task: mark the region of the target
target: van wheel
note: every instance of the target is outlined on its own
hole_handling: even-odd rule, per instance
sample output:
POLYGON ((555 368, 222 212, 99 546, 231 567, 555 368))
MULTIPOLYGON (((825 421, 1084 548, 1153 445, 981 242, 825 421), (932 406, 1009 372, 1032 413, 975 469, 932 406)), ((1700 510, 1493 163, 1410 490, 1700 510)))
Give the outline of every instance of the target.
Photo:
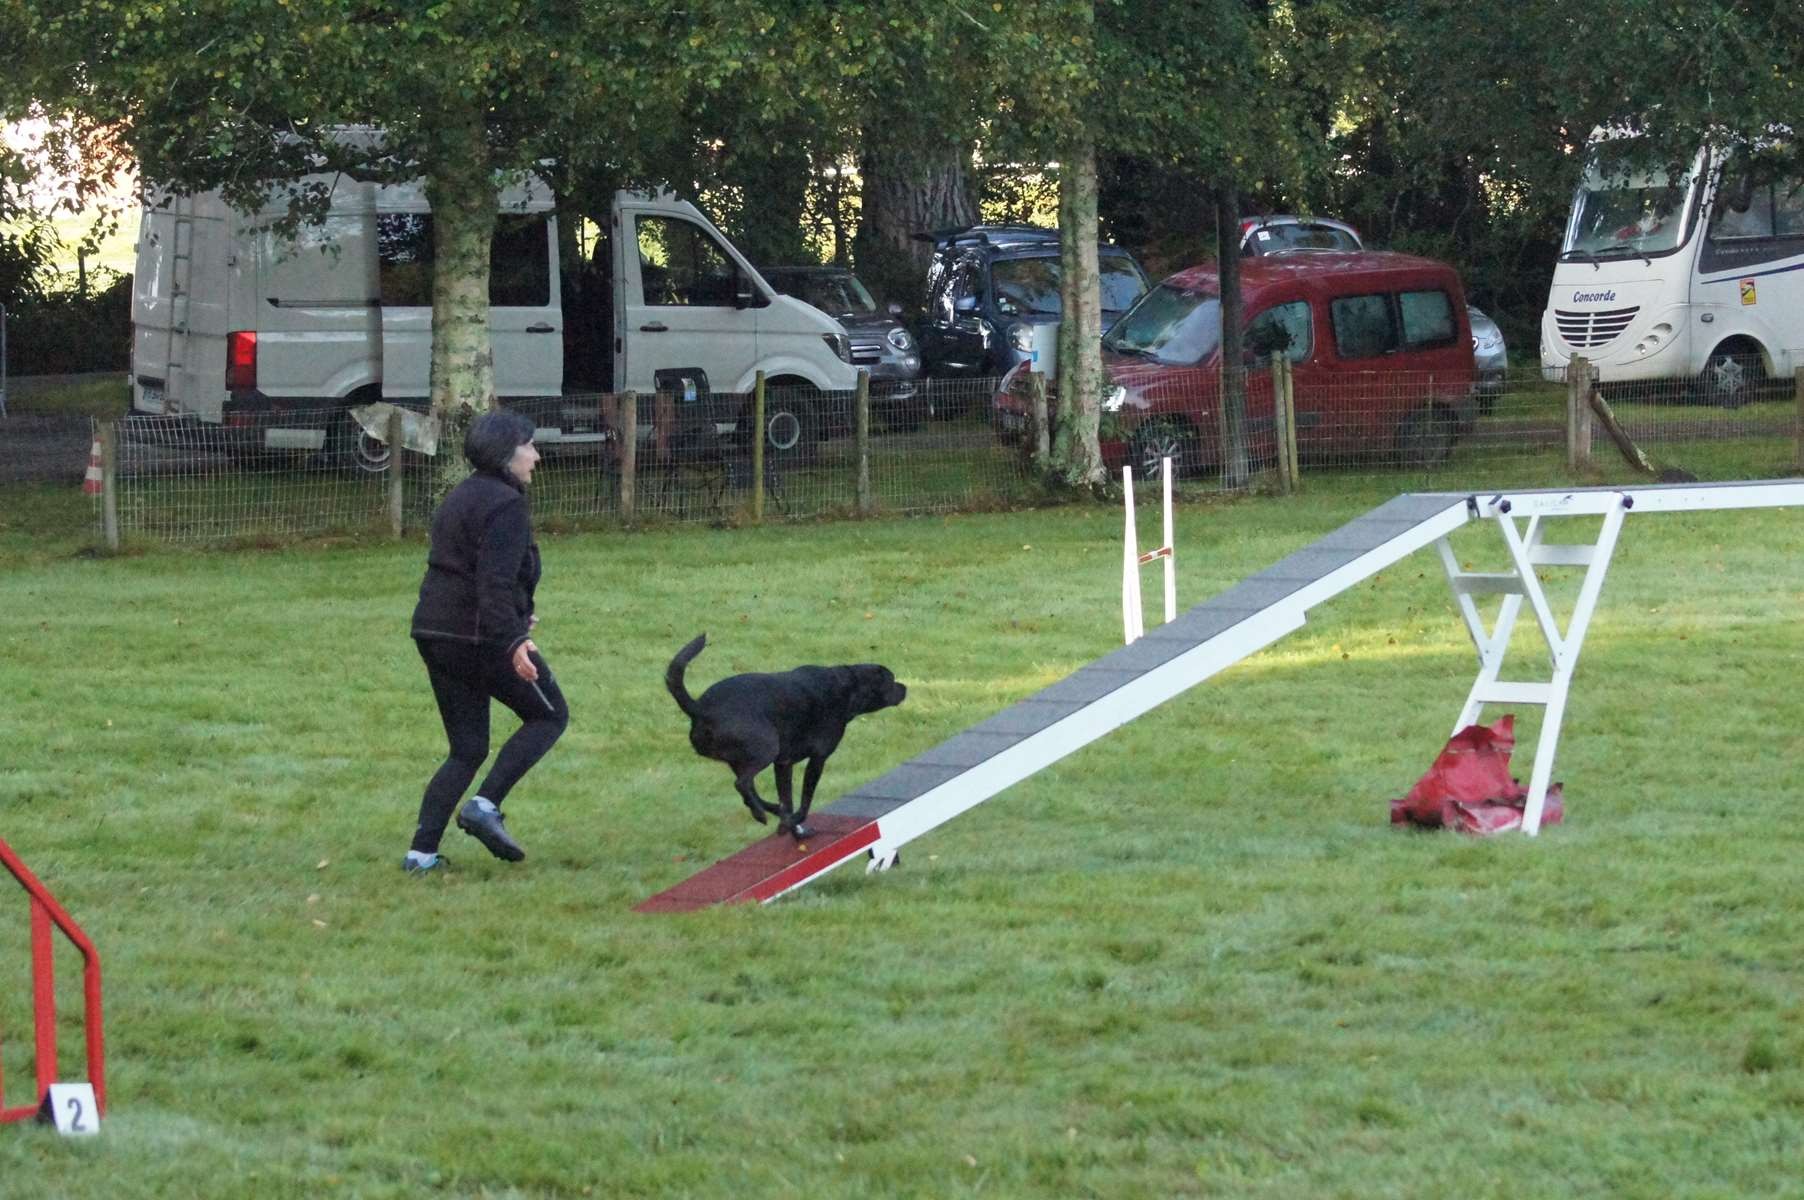
POLYGON ((821 435, 818 409, 809 397, 791 391, 787 394, 767 394, 763 433, 767 452, 786 464, 809 462, 814 458, 821 435))
POLYGON ((327 435, 331 462, 337 467, 372 475, 382 474, 388 470, 392 457, 391 447, 385 442, 370 435, 347 410, 340 413, 327 435))
POLYGON ((1186 422, 1175 418, 1158 418, 1142 424, 1135 432, 1131 443, 1133 464, 1143 480, 1155 480, 1160 478, 1162 460, 1167 457, 1172 459, 1173 478, 1182 478, 1195 474, 1201 463, 1196 431, 1186 422))
POLYGON ((1743 344, 1727 343, 1714 351, 1706 362, 1696 381, 1695 390, 1700 401, 1727 409, 1736 409, 1753 400, 1764 375, 1761 359, 1758 353, 1750 350, 1743 344))
POLYGON ((1453 412, 1438 404, 1426 404, 1410 412, 1399 425, 1396 437, 1396 447, 1405 466, 1428 467, 1441 465, 1450 458, 1458 433, 1458 420, 1453 412))

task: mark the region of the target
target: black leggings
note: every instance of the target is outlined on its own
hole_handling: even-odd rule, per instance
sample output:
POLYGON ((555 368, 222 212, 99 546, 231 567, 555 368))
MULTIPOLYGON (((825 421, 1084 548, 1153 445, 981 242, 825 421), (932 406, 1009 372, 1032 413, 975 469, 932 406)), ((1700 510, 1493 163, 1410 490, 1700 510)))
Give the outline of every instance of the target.
POLYGON ((570 716, 563 696, 545 660, 534 653, 531 657, 540 672, 536 684, 521 679, 513 670, 511 656, 498 655, 494 649, 443 639, 415 639, 426 666, 449 743, 449 755, 426 786, 411 849, 433 854, 466 789, 489 754, 490 698, 501 701, 524 722, 505 742, 477 793, 499 806, 516 782, 549 750, 565 729, 570 716))

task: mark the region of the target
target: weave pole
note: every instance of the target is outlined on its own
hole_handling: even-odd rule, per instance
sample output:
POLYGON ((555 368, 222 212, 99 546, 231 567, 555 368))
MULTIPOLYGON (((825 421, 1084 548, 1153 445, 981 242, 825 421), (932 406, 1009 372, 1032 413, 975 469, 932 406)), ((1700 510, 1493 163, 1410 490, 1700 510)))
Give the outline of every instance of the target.
POLYGON ((1152 561, 1164 560, 1164 621, 1169 622, 1176 618, 1175 546, 1172 500, 1171 459, 1167 457, 1161 460, 1162 490, 1162 545, 1144 554, 1138 553, 1138 545, 1131 466, 1122 467, 1125 516, 1122 596, 1125 643, 1129 644, 1144 635, 1143 604, 1138 568, 1152 561))

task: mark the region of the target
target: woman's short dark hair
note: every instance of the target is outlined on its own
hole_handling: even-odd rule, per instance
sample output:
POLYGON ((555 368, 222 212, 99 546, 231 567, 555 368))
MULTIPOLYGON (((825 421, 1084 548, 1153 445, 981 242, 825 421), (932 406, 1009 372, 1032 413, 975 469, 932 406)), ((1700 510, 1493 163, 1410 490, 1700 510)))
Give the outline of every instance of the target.
POLYGON ((532 441, 535 430, 533 422, 518 412, 505 409, 497 409, 480 413, 470 425, 464 438, 464 456, 478 470, 496 471, 504 468, 517 448, 532 441))

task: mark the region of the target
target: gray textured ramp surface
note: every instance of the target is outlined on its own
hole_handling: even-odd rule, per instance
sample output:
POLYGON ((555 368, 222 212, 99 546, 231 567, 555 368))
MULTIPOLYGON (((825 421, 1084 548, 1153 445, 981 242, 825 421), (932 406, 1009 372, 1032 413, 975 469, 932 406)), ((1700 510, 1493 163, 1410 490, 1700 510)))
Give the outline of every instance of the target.
MULTIPOLYGON (((1305 587, 1467 501, 1464 493, 1410 493, 1397 496, 1264 570, 1154 628, 1133 643, 1114 650, 1063 679, 912 758, 885 775, 822 807, 822 812, 877 819, 1020 746, 1026 740, 1138 683, 1152 672, 1292 598, 1305 587)), ((1071 750, 1092 739, 1074 739, 1071 750)))

